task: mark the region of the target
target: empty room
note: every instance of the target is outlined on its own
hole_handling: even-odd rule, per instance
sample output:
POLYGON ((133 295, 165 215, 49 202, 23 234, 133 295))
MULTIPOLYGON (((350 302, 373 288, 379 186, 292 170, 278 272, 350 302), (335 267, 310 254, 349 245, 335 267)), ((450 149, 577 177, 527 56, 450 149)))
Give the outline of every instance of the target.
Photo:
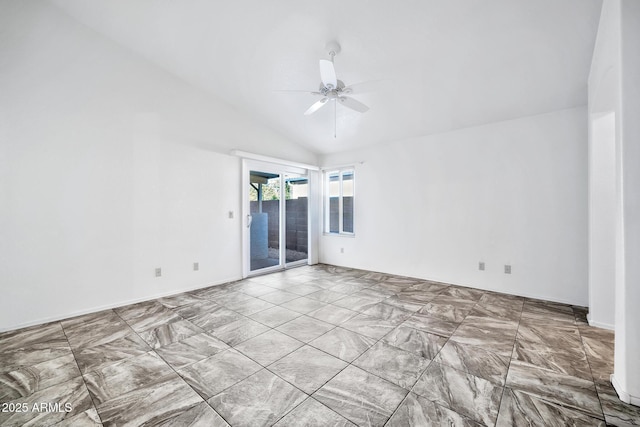
POLYGON ((258 1, 184 0, 0 0, 0 426, 640 426, 640 13, 639 0, 258 1))

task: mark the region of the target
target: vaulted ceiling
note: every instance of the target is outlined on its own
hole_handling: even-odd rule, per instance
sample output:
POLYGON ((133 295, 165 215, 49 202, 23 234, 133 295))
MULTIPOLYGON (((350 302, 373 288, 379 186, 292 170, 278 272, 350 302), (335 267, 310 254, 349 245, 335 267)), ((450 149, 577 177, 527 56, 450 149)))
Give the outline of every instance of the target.
POLYGON ((318 153, 329 153, 412 137, 585 105, 587 100, 586 86, 602 0, 351 0, 347 1, 255 0, 222 1, 204 0, 96 0, 51 0, 55 4, 81 22, 199 88, 227 102, 245 114, 318 153), (373 80, 352 96, 371 107, 363 114, 337 106, 337 138, 333 137, 334 109, 325 107, 309 117, 302 114, 317 98, 303 92, 283 93, 277 90, 317 90, 320 80, 317 60, 329 58, 324 47, 329 41, 338 40, 343 50, 335 59, 336 75, 348 85, 373 80))

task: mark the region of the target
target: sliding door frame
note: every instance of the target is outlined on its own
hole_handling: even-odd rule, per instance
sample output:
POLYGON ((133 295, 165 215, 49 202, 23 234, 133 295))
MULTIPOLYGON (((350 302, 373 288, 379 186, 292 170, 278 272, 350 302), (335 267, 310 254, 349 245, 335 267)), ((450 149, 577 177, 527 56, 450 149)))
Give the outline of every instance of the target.
POLYGON ((242 255, 243 277, 249 277, 282 270, 293 267, 317 262, 317 256, 316 252, 317 240, 315 234, 317 227, 313 225, 317 215, 312 213, 312 209, 316 209, 316 203, 312 202, 313 195, 317 194, 317 171, 297 165, 290 165, 243 158, 242 163, 242 189, 241 193, 242 201, 242 255), (250 183, 250 171, 257 171, 278 174, 280 179, 279 222, 280 226, 279 235, 279 241, 280 261, 278 265, 251 271, 250 237, 249 218, 251 214, 250 209, 249 191, 250 183), (307 236, 308 242, 307 261, 301 260, 290 263, 286 263, 286 213, 285 174, 294 174, 307 177, 309 185, 309 202, 307 212, 307 236))

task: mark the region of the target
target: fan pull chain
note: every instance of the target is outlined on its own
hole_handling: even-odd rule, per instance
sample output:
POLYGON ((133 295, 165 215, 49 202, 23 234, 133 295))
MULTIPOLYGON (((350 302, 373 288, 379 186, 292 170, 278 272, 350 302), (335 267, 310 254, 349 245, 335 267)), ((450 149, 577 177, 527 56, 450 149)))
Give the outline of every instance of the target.
POLYGON ((334 139, 337 139, 337 100, 334 100, 334 139))

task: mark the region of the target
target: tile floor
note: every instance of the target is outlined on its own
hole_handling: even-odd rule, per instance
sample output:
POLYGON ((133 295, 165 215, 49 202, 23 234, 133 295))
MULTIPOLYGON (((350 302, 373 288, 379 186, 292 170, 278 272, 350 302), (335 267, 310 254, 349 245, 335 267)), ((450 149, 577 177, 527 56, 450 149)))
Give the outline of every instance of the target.
POLYGON ((538 425, 640 425, 640 408, 621 403, 607 379, 612 371, 613 333, 586 325, 586 309, 397 276, 320 265, 281 272, 6 333, 0 335, 0 426, 126 426, 319 426, 538 425))

